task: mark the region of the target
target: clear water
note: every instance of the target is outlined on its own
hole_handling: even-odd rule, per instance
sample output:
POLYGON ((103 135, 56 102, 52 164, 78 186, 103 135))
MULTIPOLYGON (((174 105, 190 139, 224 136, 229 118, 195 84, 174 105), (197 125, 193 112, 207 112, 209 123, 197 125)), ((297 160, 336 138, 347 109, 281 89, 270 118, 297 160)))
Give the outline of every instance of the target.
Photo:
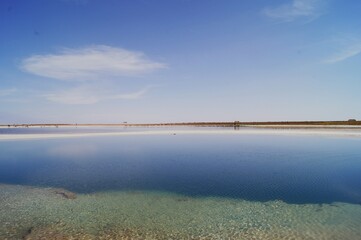
POLYGON ((180 239, 361 239, 361 138, 310 136, 275 135, 175 134, 163 135, 113 136, 32 140, 0 141, 0 239, 36 239, 40 237, 69 239, 180 239), (53 190, 61 188, 76 193, 77 199, 67 199, 60 194, 55 194, 53 190))

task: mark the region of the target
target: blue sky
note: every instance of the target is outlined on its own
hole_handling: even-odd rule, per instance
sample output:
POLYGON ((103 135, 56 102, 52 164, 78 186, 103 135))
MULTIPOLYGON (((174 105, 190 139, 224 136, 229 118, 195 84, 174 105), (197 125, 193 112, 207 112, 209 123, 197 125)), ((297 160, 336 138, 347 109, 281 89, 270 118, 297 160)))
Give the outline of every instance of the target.
POLYGON ((255 0, 244 1, 234 0, 221 1, 217 0, 105 0, 1 0, 0 8, 0 123, 35 123, 58 122, 70 123, 165 122, 218 121, 335 120, 353 118, 361 119, 361 0, 277 0, 273 1, 255 0))

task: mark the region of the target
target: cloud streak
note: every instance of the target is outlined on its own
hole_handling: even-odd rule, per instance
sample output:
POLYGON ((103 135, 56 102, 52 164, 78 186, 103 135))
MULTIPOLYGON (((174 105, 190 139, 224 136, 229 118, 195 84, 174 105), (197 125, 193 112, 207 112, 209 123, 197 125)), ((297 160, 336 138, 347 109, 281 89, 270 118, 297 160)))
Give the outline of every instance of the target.
POLYGON ((9 89, 0 89, 0 97, 4 97, 6 96, 13 95, 16 91, 17 93, 17 89, 16 88, 13 88, 9 89))
POLYGON ((291 2, 275 7, 263 9, 262 13, 267 16, 273 19, 279 20, 285 22, 289 22, 294 21, 298 19, 306 19, 310 21, 315 19, 321 15, 321 0, 292 0, 291 2))
POLYGON ((125 94, 121 94, 110 96, 108 96, 108 99, 125 99, 129 100, 136 99, 140 98, 148 92, 149 88, 148 87, 143 89, 142 89, 136 92, 129 93, 125 94))
POLYGON ((136 76, 167 67, 164 63, 153 61, 149 59, 141 52, 130 51, 122 48, 117 48, 104 45, 96 45, 78 49, 66 49, 57 54, 35 55, 24 59, 21 64, 21 69, 25 71, 39 76, 61 80, 74 81, 99 80, 111 77, 136 76))
POLYGON ((361 44, 357 44, 359 45, 354 45, 350 47, 349 47, 342 51, 329 58, 324 61, 326 63, 331 64, 343 61, 361 54, 361 44))
POLYGON ((49 101, 63 104, 74 105, 83 105, 94 104, 102 101, 120 99, 132 100, 142 98, 148 91, 148 87, 135 92, 122 94, 113 94, 108 91, 102 91, 98 89, 90 87, 84 86, 79 86, 81 87, 76 87, 68 90, 55 92, 53 93, 42 95, 49 101))

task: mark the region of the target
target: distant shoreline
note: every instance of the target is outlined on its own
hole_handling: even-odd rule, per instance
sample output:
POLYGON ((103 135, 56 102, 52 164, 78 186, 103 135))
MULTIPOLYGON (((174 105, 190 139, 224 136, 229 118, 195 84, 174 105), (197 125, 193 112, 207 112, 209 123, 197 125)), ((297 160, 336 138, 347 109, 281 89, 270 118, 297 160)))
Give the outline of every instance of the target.
POLYGON ((195 122, 173 123, 125 123, 103 124, 102 123, 92 124, 85 123, 81 124, 53 123, 41 124, 0 124, 0 128, 14 128, 43 127, 168 127, 186 126, 195 127, 233 127, 239 128, 244 127, 267 128, 293 128, 297 129, 302 128, 341 128, 343 129, 348 128, 352 129, 357 128, 361 128, 361 121, 350 120, 348 121, 290 121, 268 122, 242 122, 238 121, 230 122, 195 122))

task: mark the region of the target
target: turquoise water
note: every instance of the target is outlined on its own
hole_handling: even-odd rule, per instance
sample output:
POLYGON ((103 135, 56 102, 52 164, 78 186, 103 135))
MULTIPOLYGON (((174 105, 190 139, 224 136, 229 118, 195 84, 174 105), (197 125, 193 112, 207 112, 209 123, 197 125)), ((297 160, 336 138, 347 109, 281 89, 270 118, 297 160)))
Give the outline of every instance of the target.
POLYGON ((286 135, 218 134, 170 134, 163 135, 114 136, 4 141, 0 141, 0 239, 39 239, 43 238, 76 239, 361 239, 361 138, 286 135), (67 199, 63 192, 76 193, 76 199, 67 199))

